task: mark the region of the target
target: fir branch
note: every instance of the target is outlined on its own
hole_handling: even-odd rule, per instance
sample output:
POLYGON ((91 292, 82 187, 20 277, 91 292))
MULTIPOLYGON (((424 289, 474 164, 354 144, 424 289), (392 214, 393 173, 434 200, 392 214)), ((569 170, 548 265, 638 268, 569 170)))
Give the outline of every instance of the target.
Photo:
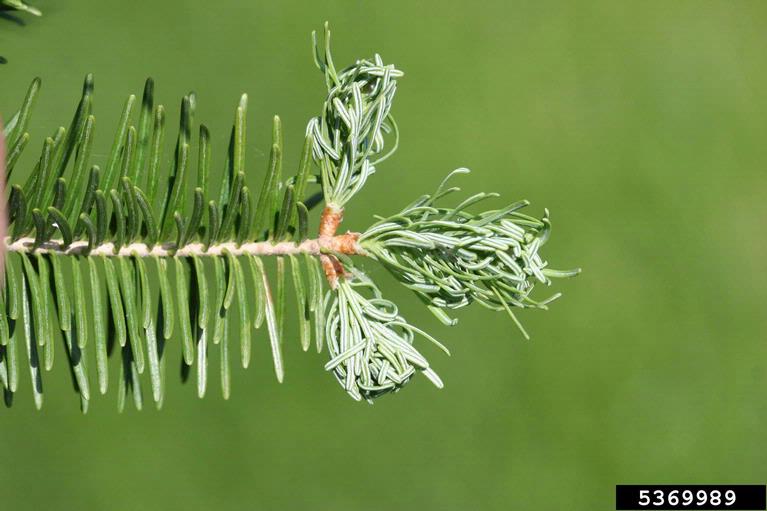
MULTIPOLYGON (((140 410, 147 395, 159 408, 164 402, 167 342, 179 341, 184 379, 195 373, 197 396, 205 396, 210 380, 208 354, 218 348, 222 397, 230 397, 230 366, 235 357, 247 368, 252 358, 252 330, 265 326, 275 377, 282 382, 285 369, 282 350, 287 288, 293 286, 300 345, 306 352, 313 343, 320 352, 327 341, 330 360, 325 366, 354 399, 369 401, 402 388, 420 371, 439 388, 442 382, 414 344, 417 334, 447 350, 428 334, 407 322, 349 256, 369 257, 384 265, 401 283, 415 292, 444 323, 455 324, 446 312, 476 302, 491 309, 507 311, 519 325, 512 308, 545 308, 557 295, 539 302, 530 296, 534 286, 579 272, 551 270, 539 253, 551 232, 547 210, 541 220, 521 213, 525 200, 501 209, 473 213, 470 207, 496 194, 476 194, 453 208, 436 203, 450 192, 447 182, 391 217, 383 218, 363 233, 337 234, 347 204, 398 145, 398 128, 390 112, 400 72, 377 55, 337 71, 330 52, 327 23, 322 51, 314 36, 315 60, 323 74, 328 94, 320 116, 309 121, 297 173, 284 179, 282 122, 274 116, 269 162, 258 193, 250 190, 246 157, 248 95, 243 94, 237 104, 220 182, 212 183, 213 149, 209 129, 196 121, 197 96, 191 92, 183 98, 171 166, 164 167, 165 108, 156 102, 154 81, 147 79, 137 114, 133 94, 126 99, 107 160, 97 162, 92 149, 96 139, 92 76, 87 75, 72 120, 44 139, 40 155, 24 183, 12 183, 8 201, 9 236, 0 236, 0 250, 6 252, 4 287, 0 291, 0 384, 9 405, 19 388, 20 354, 25 352, 36 407, 43 403, 43 373, 53 367, 56 340, 61 336, 83 412, 97 389, 103 395, 110 386, 109 355, 121 358, 117 382, 118 410, 123 410, 129 397, 140 410), (310 238, 308 210, 316 201, 309 185, 319 184, 326 203, 314 238, 310 238), (276 258, 275 276, 266 273, 263 257, 276 258), (229 327, 234 315, 239 328, 229 327), (331 289, 324 290, 323 273, 331 289), (147 378, 149 394, 141 387, 147 378)), ((41 83, 35 78, 17 112, 0 134, 0 173, 10 178, 30 140, 29 123, 41 83), (2 155, 2 138, 7 139, 7 153, 2 155)))

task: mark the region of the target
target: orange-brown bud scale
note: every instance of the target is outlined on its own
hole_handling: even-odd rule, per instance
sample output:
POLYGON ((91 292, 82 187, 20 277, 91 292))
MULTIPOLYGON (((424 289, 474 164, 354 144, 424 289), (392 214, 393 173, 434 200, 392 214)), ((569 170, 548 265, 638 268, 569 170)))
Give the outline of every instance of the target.
POLYGON ((358 255, 362 252, 357 242, 361 234, 350 231, 342 235, 337 235, 328 239, 326 238, 320 241, 322 248, 326 248, 334 252, 349 255, 358 255))
MULTIPOLYGON (((335 243, 336 238, 335 234, 343 219, 343 209, 332 205, 327 205, 323 211, 320 220, 318 240, 321 245, 335 252, 346 253, 352 253, 347 251, 350 246, 355 248, 357 235, 350 241, 335 243)), ((335 289, 337 285, 339 275, 345 274, 343 267, 338 259, 334 256, 323 253, 320 257, 320 261, 331 289, 335 289)))
POLYGON ((329 205, 324 208, 320 218, 319 231, 319 238, 332 238, 336 233, 343 219, 343 208, 334 207, 329 205))

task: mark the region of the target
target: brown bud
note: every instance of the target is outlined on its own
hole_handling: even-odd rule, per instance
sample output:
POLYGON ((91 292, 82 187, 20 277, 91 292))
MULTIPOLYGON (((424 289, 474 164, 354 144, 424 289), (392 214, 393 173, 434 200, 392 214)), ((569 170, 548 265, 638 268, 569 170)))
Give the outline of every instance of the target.
MULTIPOLYGON (((343 218, 343 209, 328 204, 324 209, 320 218, 319 233, 319 243, 323 246, 337 252, 333 247, 333 240, 336 232, 343 218)), ((325 274, 331 289, 336 288, 339 275, 344 275, 343 267, 336 257, 324 254, 319 257, 325 274)))

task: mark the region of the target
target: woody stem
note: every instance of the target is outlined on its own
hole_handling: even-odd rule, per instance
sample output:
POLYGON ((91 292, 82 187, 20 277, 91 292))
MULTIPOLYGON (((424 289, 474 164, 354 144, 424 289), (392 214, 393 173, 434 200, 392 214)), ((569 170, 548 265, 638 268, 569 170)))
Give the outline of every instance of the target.
POLYGON ((3 245, 7 252, 44 253, 67 255, 135 256, 141 257, 156 256, 162 257, 171 256, 219 256, 227 252, 233 255, 276 256, 307 254, 322 257, 324 252, 334 252, 349 255, 365 255, 364 251, 357 242, 358 233, 347 233, 343 235, 313 239, 308 239, 300 243, 286 241, 274 243, 267 241, 237 244, 233 242, 218 243, 207 247, 201 243, 191 243, 179 248, 172 243, 159 244, 152 246, 142 243, 131 243, 117 248, 112 242, 94 246, 89 252, 87 241, 77 241, 65 246, 61 240, 52 240, 35 247, 35 238, 21 238, 15 241, 6 237, 3 245))

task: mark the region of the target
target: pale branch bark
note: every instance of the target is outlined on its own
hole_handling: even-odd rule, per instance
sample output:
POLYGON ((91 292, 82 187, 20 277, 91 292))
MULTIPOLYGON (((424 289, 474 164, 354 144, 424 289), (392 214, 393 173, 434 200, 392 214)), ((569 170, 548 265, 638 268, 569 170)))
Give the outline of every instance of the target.
POLYGON ((154 256, 163 257, 174 256, 193 257, 220 256, 228 252, 234 255, 272 256, 308 254, 314 256, 322 256, 326 254, 339 253, 347 255, 367 255, 357 241, 359 234, 350 232, 342 235, 306 240, 300 243, 286 241, 274 243, 267 241, 238 244, 233 242, 220 243, 211 245, 207 248, 201 243, 191 243, 177 249, 173 243, 159 244, 151 247, 143 243, 134 243, 125 245, 116 251, 113 243, 106 243, 99 245, 88 251, 88 243, 84 241, 77 241, 64 248, 62 241, 54 240, 44 243, 38 247, 34 247, 35 238, 21 238, 15 242, 6 237, 3 246, 7 252, 49 253, 63 255, 78 255, 129 256, 145 257, 154 256))

